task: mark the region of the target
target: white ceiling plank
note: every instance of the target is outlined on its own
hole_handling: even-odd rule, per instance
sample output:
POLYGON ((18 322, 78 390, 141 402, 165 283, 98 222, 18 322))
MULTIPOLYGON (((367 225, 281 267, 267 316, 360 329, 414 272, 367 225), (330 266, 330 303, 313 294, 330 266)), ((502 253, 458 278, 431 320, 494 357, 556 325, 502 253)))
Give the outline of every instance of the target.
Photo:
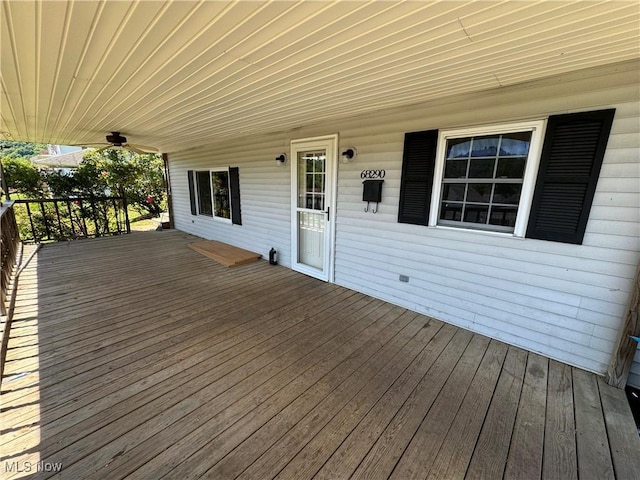
POLYGON ((572 2, 549 2, 545 1, 532 5, 528 5, 516 14, 505 15, 503 22, 489 18, 482 20, 480 15, 474 15, 461 19, 466 31, 474 41, 494 41, 499 38, 511 35, 523 36, 532 35, 544 37, 545 33, 560 28, 568 29, 570 25, 579 24, 586 28, 590 28, 597 22, 623 18, 627 15, 638 15, 638 4, 634 2, 586 2, 579 0, 572 2))
MULTIPOLYGON (((170 110, 177 102, 184 101, 187 92, 191 89, 197 98, 196 102, 201 102, 201 92, 208 87, 220 77, 226 78, 241 70, 253 70, 249 68, 250 64, 238 58, 244 53, 240 52, 236 55, 234 49, 227 51, 223 46, 218 48, 215 52, 205 50, 201 56, 202 60, 200 64, 191 64, 179 72, 183 78, 178 82, 173 83, 165 82, 157 85, 154 90, 150 90, 136 100, 137 104, 152 105, 156 110, 162 105, 167 105, 170 110), (160 87, 162 94, 158 94, 160 87), (166 88, 162 88, 166 85, 170 85, 166 88)), ((248 33, 240 31, 235 33, 237 38, 246 39, 248 33)), ((249 12, 245 11, 235 11, 240 18, 247 17, 249 12)), ((281 10, 272 11, 273 19, 276 19, 281 10)), ((131 104, 127 110, 136 111, 136 104, 131 104)), ((265 17, 263 12, 259 12, 260 21, 264 21, 265 17)), ((258 39, 255 43, 257 45, 261 44, 263 40, 258 39)), ((286 5, 286 2, 277 2, 279 6, 286 5)), ((237 22, 225 20, 231 25, 237 22)), ((318 2, 313 2, 317 11, 318 2)), ((248 25, 249 30, 256 28, 248 25)), ((125 108, 123 115, 127 113, 125 108)), ((241 45, 248 42, 242 42, 241 45)))
POLYGON ((17 118, 14 105, 8 95, 8 90, 5 86, 4 79, 0 77, 0 106, 3 106, 0 109, 0 137, 3 138, 12 140, 16 134, 15 132, 19 132, 20 130, 17 124, 16 118, 17 118))
MULTIPOLYGON (((195 51, 186 57, 190 62, 174 69, 168 79, 161 79, 160 86, 169 84, 179 86, 185 83, 195 73, 205 68, 216 60, 225 56, 225 51, 221 43, 225 38, 254 16, 260 13, 265 6, 265 3, 253 2, 247 2, 238 4, 229 5, 216 16, 215 21, 208 25, 210 30, 215 30, 216 41, 212 41, 212 35, 206 36, 202 35, 200 39, 204 43, 202 52, 195 51), (242 5, 241 9, 236 6, 242 5)), ((108 106, 111 111, 119 106, 110 104, 108 106)), ((86 122, 92 120, 93 117, 80 120, 86 122)), ((176 57, 177 61, 185 61, 176 57)), ((128 108, 133 109, 134 104, 128 108)))
MULTIPOLYGON (((468 55, 467 58, 461 58, 458 62, 462 69, 458 73, 455 69, 455 66, 450 63, 445 62, 439 67, 444 71, 448 71, 449 74, 442 73, 441 81, 448 81, 448 78, 466 73, 473 74, 473 64, 476 63, 482 65, 486 63, 486 59, 481 56, 470 57, 468 55)), ((523 51, 516 49, 511 52, 510 58, 505 52, 499 52, 500 61, 494 63, 496 69, 502 63, 513 61, 516 62, 523 58, 523 51)), ((324 84, 334 91, 340 88, 341 84, 345 84, 344 77, 339 80, 334 80, 324 84)), ((546 42, 551 46, 553 50, 557 50, 563 48, 567 49, 567 45, 558 46, 555 42, 546 42)), ((358 72, 363 78, 367 78, 367 71, 358 72)), ((250 100, 244 96, 241 103, 245 104, 250 100)), ((316 90, 320 88, 317 84, 311 86, 316 90)), ((539 61, 536 57, 535 60, 532 66, 535 67, 535 62, 539 61)), ((381 81, 381 78, 377 77, 376 82, 381 81)), ((356 87, 356 83, 349 86, 356 87)), ((450 51, 445 55, 450 56, 450 51)), ((598 52, 595 48, 592 52, 598 52)), ((215 108, 219 108, 219 103, 215 108)), ((541 65, 545 68, 547 66, 541 65)), ((434 68, 433 66, 428 68, 434 68)), ((228 112, 224 112, 226 115, 228 112)))
POLYGON ((83 143, 75 140, 82 129, 77 129, 72 133, 65 130, 65 126, 73 120, 83 104, 89 92, 99 89, 104 83, 104 79, 99 73, 101 67, 107 60, 105 54, 115 35, 120 35, 122 20, 132 7, 128 2, 97 3, 89 2, 76 2, 72 14, 73 21, 69 30, 71 38, 67 43, 71 45, 83 45, 82 51, 76 53, 76 58, 72 57, 70 50, 66 49, 62 54, 65 58, 64 70, 72 70, 73 74, 68 81, 64 99, 57 112, 53 127, 56 132, 55 138, 59 140, 66 139, 71 143, 83 143), (92 3, 97 6, 92 12, 84 11, 84 7, 92 3))
MULTIPOLYGON (((129 8, 123 15, 101 55, 102 60, 93 73, 92 78, 87 84, 87 88, 71 113, 78 112, 81 119, 96 106, 100 106, 109 101, 110 97, 108 91, 114 83, 123 81, 126 76, 118 77, 119 73, 129 61, 137 62, 139 58, 133 58, 137 53, 147 33, 153 31, 153 28, 164 11, 169 8, 170 2, 132 2, 129 8), (96 78, 100 78, 100 82, 94 82, 96 78), (85 93, 91 91, 91 96, 85 93)), ((114 4, 119 2, 108 3, 108 10, 114 4)), ((69 122, 62 127, 68 129, 69 122)), ((78 121, 72 126, 77 128, 78 121)))
POLYGON ((30 35, 30 30, 33 30, 36 20, 36 4, 26 2, 17 4, 3 4, 2 58, 2 74, 5 78, 5 86, 10 89, 8 94, 15 117, 17 131, 13 132, 14 136, 33 136, 27 119, 35 114, 35 89, 36 61, 28 61, 36 56, 36 40, 35 35, 30 35), (16 22, 16 17, 28 19, 28 23, 16 22), (5 54, 5 47, 9 50, 5 54))
MULTIPOLYGON (((166 104, 173 105, 178 100, 181 108, 188 108, 190 104, 195 108, 202 104, 206 97, 203 91, 198 91, 196 95, 186 95, 182 91, 180 98, 172 97, 165 91, 162 97, 162 101, 166 104), (188 99, 195 97, 191 103, 185 103, 188 99)), ((273 65, 274 74, 272 76, 272 82, 276 84, 276 88, 283 88, 285 78, 296 75, 294 70, 295 64, 289 67, 288 72, 283 72, 283 67, 277 63, 273 65)), ((314 64, 319 60, 313 58, 312 54, 305 51, 302 57, 312 70, 318 70, 320 67, 314 64)), ((441 9, 436 12, 433 6, 429 13, 429 20, 435 21, 439 19, 438 15, 452 15, 451 11, 441 9)), ((251 78, 258 78, 261 83, 263 83, 264 72, 259 70, 248 74, 251 78)), ((347 53, 341 51, 340 55, 345 58, 344 64, 352 68, 354 62, 347 58, 347 53)), ((369 31, 369 38, 376 38, 376 42, 382 42, 378 37, 378 32, 369 31)), ((215 76, 209 77, 209 83, 214 85, 221 82, 216 80, 215 76)), ((456 12, 465 5, 461 3, 455 3, 456 12)), ((336 60, 335 54, 328 53, 327 58, 336 60)), ((216 94, 216 102, 220 102, 221 98, 216 94)), ((225 83, 231 83, 229 78, 225 77, 225 83)), ((316 31, 312 28, 307 28, 311 33, 316 31)), ((397 32, 398 27, 395 27, 393 32, 397 32)), ((166 113, 161 111, 158 113, 163 115, 166 113)), ((375 5, 382 5, 378 1, 375 5)), ((317 36, 322 36, 320 31, 317 36)), ((457 25, 453 29, 458 30, 457 25)), ((207 88, 208 93, 211 87, 207 88)), ((158 108, 157 103, 154 107, 158 108)))
POLYGON ((101 142, 110 130, 120 130, 133 141, 172 150, 239 137, 302 126, 354 114, 504 87, 581 69, 640 58, 640 7, 637 2, 613 1, 508 1, 336 2, 120 1, 116 2, 78 1, 59 2, 6 0, 1 3, 0 60, 0 131, 20 139, 67 143, 101 142))

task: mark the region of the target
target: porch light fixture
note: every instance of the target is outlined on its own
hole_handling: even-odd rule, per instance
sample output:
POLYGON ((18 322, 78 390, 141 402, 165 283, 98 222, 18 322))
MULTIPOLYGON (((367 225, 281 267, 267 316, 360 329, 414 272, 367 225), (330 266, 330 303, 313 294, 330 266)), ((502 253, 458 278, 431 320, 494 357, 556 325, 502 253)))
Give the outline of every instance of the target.
POLYGON ((286 162, 286 158, 287 158, 285 153, 282 153, 282 154, 275 158, 276 164, 276 166, 280 167, 281 166, 286 162))
POLYGON ((347 164, 351 162, 356 157, 357 153, 355 147, 349 147, 341 153, 341 159, 342 163, 347 164))

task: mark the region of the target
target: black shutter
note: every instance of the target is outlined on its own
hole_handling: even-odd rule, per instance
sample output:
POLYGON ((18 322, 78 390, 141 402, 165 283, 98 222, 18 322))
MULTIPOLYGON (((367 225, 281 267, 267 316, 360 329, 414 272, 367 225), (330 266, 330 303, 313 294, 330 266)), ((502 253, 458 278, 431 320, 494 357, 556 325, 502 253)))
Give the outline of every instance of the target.
POLYGON ((194 174, 193 170, 187 170, 188 180, 188 185, 190 202, 191 212, 192 215, 197 215, 197 205, 195 191, 194 178, 194 174))
POLYGON ((526 237, 531 238, 576 244, 582 243, 614 115, 615 109, 551 116, 548 121, 526 237))
POLYGON ((422 225, 428 225, 429 213, 436 157, 436 150, 438 130, 405 133, 401 184, 399 205, 398 222, 422 225))
POLYGON ((242 225, 241 216, 240 193, 239 175, 239 171, 238 167, 229 167, 229 178, 231 197, 231 216, 233 224, 242 225))

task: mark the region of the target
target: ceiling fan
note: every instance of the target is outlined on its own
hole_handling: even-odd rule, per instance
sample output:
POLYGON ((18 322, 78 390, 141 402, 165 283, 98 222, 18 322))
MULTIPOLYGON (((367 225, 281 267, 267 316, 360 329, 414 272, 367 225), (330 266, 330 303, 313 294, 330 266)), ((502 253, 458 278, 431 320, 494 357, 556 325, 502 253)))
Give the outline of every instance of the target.
POLYGON ((106 141, 109 143, 85 144, 79 144, 74 146, 91 147, 98 148, 98 152, 101 152, 107 149, 114 148, 121 148, 129 150, 139 154, 158 153, 157 148, 141 145, 127 143, 127 138, 118 132, 111 132, 111 134, 106 136, 106 141))

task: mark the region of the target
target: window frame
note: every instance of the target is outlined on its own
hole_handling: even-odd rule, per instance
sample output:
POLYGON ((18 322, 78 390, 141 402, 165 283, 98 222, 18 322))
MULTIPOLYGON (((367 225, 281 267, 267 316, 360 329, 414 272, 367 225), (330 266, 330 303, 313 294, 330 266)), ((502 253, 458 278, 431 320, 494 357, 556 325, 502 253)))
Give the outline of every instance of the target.
POLYGON ((447 229, 463 230, 524 238, 527 228, 537 176, 546 124, 546 119, 523 122, 497 124, 440 131, 438 136, 435 167, 428 226, 447 229), (446 149, 448 140, 459 138, 522 132, 531 131, 531 140, 523 177, 521 194, 516 214, 516 221, 513 232, 506 232, 502 229, 480 224, 473 224, 460 222, 460 225, 443 224, 439 223, 440 209, 441 209, 446 149))
POLYGON ((214 168, 193 171, 194 178, 197 213, 200 216, 211 218, 216 221, 224 223, 232 224, 232 218, 233 216, 231 198, 231 179, 229 169, 229 167, 212 167, 214 168), (227 218, 216 215, 215 202, 214 183, 212 180, 212 173, 225 172, 227 175, 228 188, 229 206, 229 218, 227 218), (201 212, 200 191, 198 180, 198 173, 206 173, 209 184, 209 188, 211 199, 211 214, 201 212))

